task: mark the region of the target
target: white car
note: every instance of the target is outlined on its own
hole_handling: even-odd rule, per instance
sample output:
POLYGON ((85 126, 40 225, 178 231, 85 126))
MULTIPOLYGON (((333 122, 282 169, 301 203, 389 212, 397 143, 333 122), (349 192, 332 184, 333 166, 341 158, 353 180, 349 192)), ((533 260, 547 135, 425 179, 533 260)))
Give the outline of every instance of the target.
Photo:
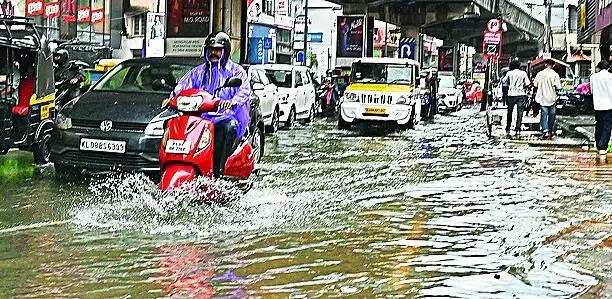
POLYGON ((437 97, 438 103, 438 109, 445 112, 456 111, 460 110, 462 105, 462 101, 463 97, 461 89, 457 88, 455 77, 451 75, 441 75, 438 77, 439 81, 439 85, 437 97))
POLYGON ((309 122, 313 120, 316 114, 316 93, 312 78, 308 68, 303 66, 299 66, 276 64, 262 66, 266 69, 267 78, 278 87, 280 104, 279 105, 280 110, 279 117, 280 121, 284 123, 286 127, 291 127, 297 119, 309 122))
POLYGON ((282 114, 280 107, 280 94, 277 86, 271 82, 266 74, 266 69, 261 65, 253 65, 248 68, 248 74, 253 91, 258 97, 260 101, 260 107, 265 127, 268 133, 273 133, 277 131, 279 127, 280 118, 282 114))

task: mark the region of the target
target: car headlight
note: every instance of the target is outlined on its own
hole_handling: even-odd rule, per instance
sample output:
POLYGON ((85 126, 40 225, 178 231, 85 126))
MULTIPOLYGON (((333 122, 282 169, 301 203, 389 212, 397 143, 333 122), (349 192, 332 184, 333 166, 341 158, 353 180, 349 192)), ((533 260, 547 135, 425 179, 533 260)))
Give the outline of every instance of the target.
POLYGON ((403 96, 401 96, 397 99, 396 104, 406 104, 408 103, 408 99, 407 97, 402 95, 403 96))
POLYGON ((164 120, 162 120, 158 121, 150 122, 145 129, 145 135, 156 136, 163 136, 165 130, 164 126, 165 122, 164 120))
POLYGON ((202 96, 192 96, 188 97, 186 96, 182 96, 177 99, 177 110, 182 111, 191 112, 198 111, 199 108, 203 101, 204 100, 202 96))
POLYGON ((201 135, 200 142, 199 142, 197 150, 200 151, 206 148, 210 145, 211 138, 209 137, 211 136, 210 132, 208 128, 205 128, 202 133, 201 135))
POLYGON ((71 118, 67 117, 63 114, 59 113, 57 116, 56 121, 58 128, 62 130, 67 130, 72 128, 72 123, 71 118))
POLYGON ((438 97, 441 99, 445 99, 447 95, 445 94, 438 94, 438 97))
POLYGON ((348 92, 344 94, 344 97, 345 101, 350 102, 356 102, 358 101, 358 97, 356 93, 355 93, 348 92))

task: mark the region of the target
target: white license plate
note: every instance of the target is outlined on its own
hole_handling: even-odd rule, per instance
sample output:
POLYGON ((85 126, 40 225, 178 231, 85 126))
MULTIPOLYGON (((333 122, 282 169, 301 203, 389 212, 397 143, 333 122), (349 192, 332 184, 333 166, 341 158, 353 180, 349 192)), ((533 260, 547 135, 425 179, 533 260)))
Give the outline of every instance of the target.
POLYGON ((89 151, 105 152, 116 153, 125 153, 126 149, 126 141, 117 141, 103 140, 82 138, 80 142, 80 150, 89 151))
POLYGON ((188 154, 191 148, 191 144, 189 141, 183 140, 173 140, 171 139, 167 141, 165 149, 166 153, 183 154, 188 154))

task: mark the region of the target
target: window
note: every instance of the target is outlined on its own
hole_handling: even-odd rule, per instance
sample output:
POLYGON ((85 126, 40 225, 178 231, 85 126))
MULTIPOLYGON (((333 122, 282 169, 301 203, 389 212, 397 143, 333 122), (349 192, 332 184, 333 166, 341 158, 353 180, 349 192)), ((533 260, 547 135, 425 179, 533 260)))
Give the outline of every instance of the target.
POLYGON ((263 13, 274 16, 274 0, 263 0, 263 13))
POLYGON ((111 71, 108 75, 104 76, 98 84, 94 87, 94 91, 134 92, 139 93, 170 93, 174 88, 178 80, 193 67, 190 65, 180 65, 158 64, 153 65, 140 63, 129 63, 120 65, 111 71))
POLYGON ((568 5, 569 15, 569 23, 568 21, 569 30, 572 34, 573 33, 577 32, 578 26, 578 8, 575 6, 570 5, 569 7, 568 5))
POLYGON ((354 63, 352 69, 352 79, 354 82, 365 83, 394 84, 413 84, 414 80, 413 73, 414 75, 414 66, 398 65, 390 65, 370 63, 354 63))
POLYGON ((295 87, 303 86, 303 82, 301 72, 297 71, 295 73, 295 87))
POLYGON ((259 72, 256 70, 252 70, 250 73, 250 77, 251 85, 253 85, 257 83, 263 84, 263 83, 260 76, 259 72))
POLYGON ((303 78, 304 84, 304 85, 309 84, 311 83, 310 78, 310 76, 306 73, 308 72, 301 72, 301 77, 303 78))
POLYGON ((133 22, 132 23, 132 35, 135 36, 145 36, 146 14, 139 14, 141 15, 137 15, 132 18, 133 22))
POLYGON ((259 77, 260 77, 262 83, 266 86, 270 84, 270 82, 264 72, 260 70, 256 71, 259 73, 259 77))
POLYGON ((267 70, 266 73, 267 78, 275 85, 278 87, 285 88, 291 88, 292 80, 292 72, 290 71, 278 70, 267 70))

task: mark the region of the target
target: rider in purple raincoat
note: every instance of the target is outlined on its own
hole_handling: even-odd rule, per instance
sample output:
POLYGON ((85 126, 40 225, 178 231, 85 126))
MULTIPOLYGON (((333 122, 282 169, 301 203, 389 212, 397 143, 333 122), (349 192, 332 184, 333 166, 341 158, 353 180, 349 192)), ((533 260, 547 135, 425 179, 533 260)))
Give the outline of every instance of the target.
POLYGON ((217 96, 221 100, 219 108, 227 112, 211 119, 215 125, 215 149, 214 153, 215 163, 215 175, 221 175, 225 162, 235 149, 241 139, 245 137, 250 121, 250 102, 251 90, 246 71, 239 65, 230 60, 231 44, 229 36, 224 32, 208 35, 203 48, 204 63, 189 71, 178 83, 173 92, 173 96, 184 90, 194 88, 206 91, 211 94, 220 87, 230 78, 238 78, 242 80, 241 87, 225 88, 220 90, 217 96))

